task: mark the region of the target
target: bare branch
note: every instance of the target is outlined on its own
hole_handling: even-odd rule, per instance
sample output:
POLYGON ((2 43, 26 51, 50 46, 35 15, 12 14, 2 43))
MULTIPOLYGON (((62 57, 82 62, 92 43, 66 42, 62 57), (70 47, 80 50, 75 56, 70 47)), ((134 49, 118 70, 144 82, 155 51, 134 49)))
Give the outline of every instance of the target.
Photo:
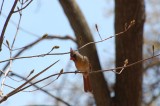
POLYGON ((6 20, 1 33, 0 42, 0 52, 2 49, 2 45, 4 37, 5 32, 10 19, 17 4, 18 0, 15 0, 15 1, 11 9, 11 11, 10 11, 8 16, 6 20))
MULTIPOLYGON (((7 77, 8 77, 14 81, 19 82, 23 81, 23 79, 21 80, 17 80, 8 75, 7 77)), ((28 79, 34 72, 34 68, 28 75, 25 79, 28 79)), ((11 72, 12 74, 12 71, 11 72)))
POLYGON ((8 97, 10 97, 19 92, 19 90, 29 83, 31 81, 46 71, 58 62, 59 62, 59 60, 55 62, 40 72, 34 76, 24 83, 14 90, 2 97, 1 101, 0 99, 0 103, 1 103, 6 100, 7 100, 8 97))
MULTIPOLYGON (((10 58, 12 58, 12 51, 16 38, 18 34, 20 24, 22 15, 22 11, 19 11, 20 18, 19 19, 18 24, 14 38, 12 43, 11 48, 7 39, 6 41, 7 45, 10 52, 10 58)), ((3 89, 5 81, 9 73, 10 71, 11 73, 12 60, 10 60, 8 64, 9 64, 9 68, 5 71, 4 78, 2 79, 1 88, 1 92, 3 92, 3 89)), ((21 9, 23 5, 24 4, 21 4, 21 9)), ((10 78, 12 79, 11 76, 10 78)), ((18 9, 19 9, 19 8, 18 7, 18 9)), ((14 80, 14 79, 13 78, 13 80, 14 80)), ((2 95, 1 94, 1 96, 2 96, 2 95)))
MULTIPOLYGON (((37 38, 41 37, 40 36, 34 33, 27 30, 20 26, 19 29, 23 32, 29 35, 33 36, 37 38)), ((13 26, 17 27, 17 24, 14 20, 10 19, 9 24, 10 22, 13 26)), ((3 13, 2 12, 2 17, 7 18, 7 16, 3 13)))
MULTIPOLYGON (((31 82, 29 82, 31 85, 37 89, 38 89, 51 97, 63 103, 67 106, 72 106, 67 102, 66 102, 62 99, 55 96, 49 92, 41 88, 37 85, 36 85, 31 82)), ((23 80, 28 81, 26 78, 19 75, 15 73, 11 72, 11 77, 12 75, 20 78, 23 80)))
POLYGON ((2 2, 2 3, 0 11, 0 16, 3 8, 4 0, 2 2))
POLYGON ((152 45, 152 49, 153 55, 154 57, 154 45, 152 45))
MULTIPOLYGON (((29 87, 34 85, 51 77, 55 76, 64 75, 62 74, 67 74, 71 73, 69 74, 74 73, 72 74, 79 73, 84 73, 86 72, 75 71, 77 72, 73 71, 67 72, 60 71, 59 73, 53 74, 42 79, 33 83, 31 84, 33 85, 29 85, 25 87, 24 86, 31 81, 36 77, 45 71, 52 66, 50 64, 50 66, 43 70, 39 73, 37 74, 29 80, 17 88, 13 91, 8 94, 1 99, 0 102, 1 103, 7 99, 9 97, 15 94, 28 88, 29 87)), ((130 64, 128 65, 126 65, 128 62, 125 61, 125 64, 123 67, 119 67, 112 69, 102 70, 88 72, 91 74, 101 72, 111 71, 115 72, 112 70, 116 70, 130 67, 143 62, 154 58, 158 56, 160 56, 160 54, 158 54, 156 55, 151 57, 141 60, 138 61, 130 64)), ((53 64, 52 64, 53 66, 56 62, 53 64)))
MULTIPOLYGON (((43 40, 50 40, 55 39, 66 40, 70 40, 74 42, 75 44, 77 41, 69 35, 64 36, 54 35, 48 35, 47 33, 47 35, 44 39, 43 37, 41 38, 40 36, 40 38, 36 40, 24 47, 13 49, 13 51, 23 49, 27 49, 33 46, 43 40)), ((42 35, 45 36, 46 34, 42 35)), ((17 57, 17 56, 16 55, 16 57, 17 57)))
MULTIPOLYGON (((21 57, 20 58, 18 56, 20 55, 25 51, 37 44, 43 40, 48 40, 57 39, 66 40, 70 40, 76 43, 76 40, 68 35, 64 36, 53 35, 49 35, 44 39, 40 38, 27 45, 27 46, 15 49, 13 49, 14 51, 17 50, 22 49, 16 54, 14 55, 16 56, 12 56, 14 57, 3 61, 0 61, 0 63, 6 62, 10 60, 21 59, 21 57)), ((42 57, 48 54, 41 54, 34 57, 42 57)), ((8 67, 9 63, 8 63, 4 66, 3 70, 4 70, 8 67)), ((28 57, 32 58, 32 55, 31 57, 29 56, 25 57, 22 57, 23 58, 28 58, 28 57)), ((0 73, 0 77, 2 74, 3 73, 0 73)), ((50 55, 49 53, 48 55, 50 55)))
POLYGON ((24 7, 13 12, 14 13, 21 11, 27 7, 28 6, 30 5, 28 4, 32 4, 30 3, 34 0, 32 0, 28 2, 29 3, 25 5, 24 7))
MULTIPOLYGON (((115 72, 113 69, 113 73, 114 72, 117 74, 121 74, 122 72, 125 68, 122 68, 118 73, 115 69, 115 72)), ((127 66, 128 62, 128 60, 127 58, 124 62, 124 66, 123 67, 127 66)))
MULTIPOLYGON (((151 57, 141 60, 138 61, 127 65, 126 66, 127 62, 123 65, 125 66, 110 69, 102 70, 92 71, 88 73, 92 74, 99 73, 100 72, 113 71, 115 73, 114 69, 115 70, 117 70, 130 67, 138 64, 143 62, 154 58, 158 56, 160 56, 160 54, 158 54, 156 55, 151 57)), ((46 77, 40 80, 33 83, 33 84, 34 85, 47 79, 54 76, 57 76, 65 74, 73 74, 82 73, 86 73, 84 72, 80 71, 82 72, 78 71, 72 71, 64 72, 60 71, 59 73, 56 73, 46 77)), ((19 90, 18 92, 20 91, 24 91, 22 90, 29 88, 27 87, 33 86, 31 85, 29 85, 19 90)))
MULTIPOLYGON (((12 50, 17 36, 18 34, 19 29, 22 16, 22 11, 19 11, 19 15, 20 13, 19 17, 20 15, 19 19, 16 31, 13 41, 11 46, 11 50, 12 50)), ((22 4, 21 7, 22 9, 22 4)))
POLYGON ((17 57, 5 60, 1 61, 0 62, 1 63, 6 62, 10 60, 22 59, 27 58, 27 59, 37 57, 43 57, 49 55, 60 55, 69 54, 71 52, 66 52, 64 53, 55 53, 47 54, 49 53, 43 54, 42 54, 30 56, 17 57))
POLYGON ((90 42, 82 46, 77 50, 79 50, 91 44, 94 44, 106 41, 107 40, 114 37, 119 36, 126 32, 135 24, 135 20, 132 20, 129 25, 125 28, 126 29, 118 33, 113 36, 111 36, 105 39, 95 42, 90 42))
POLYGON ((146 71, 150 68, 155 66, 160 65, 160 63, 158 59, 154 59, 154 61, 153 62, 146 65, 145 64, 144 71, 146 71))
MULTIPOLYGON (((135 62, 122 67, 118 67, 114 69, 100 70, 98 70, 104 72, 107 71, 111 71, 115 72, 112 70, 119 70, 117 69, 127 68, 135 65, 143 62, 154 58, 160 56, 160 54, 158 54, 156 55, 151 57, 141 60, 135 62)), ((95 72, 91 72, 93 73, 97 72, 96 70, 95 72)))
MULTIPOLYGON (((98 41, 94 42, 90 42, 86 44, 85 44, 79 48, 77 48, 79 49, 75 51, 77 51, 80 50, 89 45, 98 43, 103 42, 116 36, 124 35, 122 34, 124 33, 130 29, 135 23, 135 21, 133 20, 126 29, 118 33, 113 36, 111 36, 105 39, 98 41)), ((13 58, 8 59, 0 61, 0 63, 6 62, 10 60, 12 60, 26 58, 41 57, 43 57, 47 55, 63 55, 71 53, 69 52, 65 52, 63 53, 58 53, 46 54, 42 54, 31 56, 17 57, 17 56, 13 58)), ((46 39, 50 39, 50 37, 54 38, 65 39, 69 39, 73 40, 73 39, 67 36, 65 38, 61 38, 60 36, 60 38, 57 36, 52 36, 54 37, 50 36, 47 36, 46 39)), ((29 47, 35 44, 35 43, 31 43, 33 44, 29 45, 29 47)), ((41 39, 37 40, 36 44, 38 42, 41 41, 39 40, 41 39)), ((28 47, 27 45, 26 47, 28 47)))
POLYGON ((98 25, 96 24, 95 26, 99 36, 102 41, 102 38, 100 34, 98 29, 98 25))

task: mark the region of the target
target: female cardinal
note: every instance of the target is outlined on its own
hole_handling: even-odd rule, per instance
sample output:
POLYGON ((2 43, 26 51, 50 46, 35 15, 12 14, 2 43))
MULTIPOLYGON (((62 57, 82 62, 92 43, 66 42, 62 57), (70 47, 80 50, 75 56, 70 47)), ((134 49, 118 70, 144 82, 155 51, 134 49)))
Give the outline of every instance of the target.
POLYGON ((82 55, 81 54, 77 52, 72 50, 72 47, 70 50, 70 60, 73 60, 76 66, 77 70, 81 71, 82 72, 86 72, 84 73, 83 74, 84 87, 84 91, 87 92, 92 92, 92 91, 89 75, 89 71, 91 70, 91 66, 87 57, 82 55))

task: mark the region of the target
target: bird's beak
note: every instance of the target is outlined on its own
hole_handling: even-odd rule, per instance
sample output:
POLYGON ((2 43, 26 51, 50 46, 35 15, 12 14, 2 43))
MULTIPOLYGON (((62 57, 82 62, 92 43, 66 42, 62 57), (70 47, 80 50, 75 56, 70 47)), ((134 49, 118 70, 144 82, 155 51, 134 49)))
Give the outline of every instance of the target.
MULTIPOLYGON (((70 48, 70 54, 74 53, 73 52, 72 48, 70 48)), ((74 60, 73 61, 75 60, 71 55, 70 60, 74 60)))
POLYGON ((75 60, 75 58, 71 57, 70 56, 70 60, 76 61, 75 60))
POLYGON ((70 56, 70 60, 73 60, 72 56, 71 58, 70 56))

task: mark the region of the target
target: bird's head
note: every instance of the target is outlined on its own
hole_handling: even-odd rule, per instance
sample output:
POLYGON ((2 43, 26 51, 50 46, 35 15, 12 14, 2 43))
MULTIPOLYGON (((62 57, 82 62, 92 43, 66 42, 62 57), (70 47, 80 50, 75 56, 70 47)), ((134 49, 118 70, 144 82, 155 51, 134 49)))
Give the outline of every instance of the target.
POLYGON ((70 60, 76 61, 75 60, 77 59, 77 55, 75 51, 71 49, 73 48, 70 48, 70 49, 70 60))

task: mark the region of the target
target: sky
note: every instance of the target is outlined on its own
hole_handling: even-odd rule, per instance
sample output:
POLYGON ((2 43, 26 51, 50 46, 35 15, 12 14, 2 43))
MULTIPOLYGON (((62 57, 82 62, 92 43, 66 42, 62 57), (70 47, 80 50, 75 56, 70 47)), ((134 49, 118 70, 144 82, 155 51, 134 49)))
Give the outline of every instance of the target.
MULTIPOLYGON (((19 48, 24 46, 29 43, 34 41, 45 34, 62 36, 69 35, 75 38, 74 33, 68 21, 58 0, 34 0, 27 8, 23 10, 22 15, 20 26, 20 29, 17 36, 14 48, 19 48)), ((109 12, 113 11, 114 5, 112 1, 103 0, 99 2, 98 0, 77 0, 77 2, 84 15, 92 33, 95 41, 101 40, 100 39, 94 25, 96 24, 98 25, 100 34, 101 34, 102 38, 106 38, 114 34, 113 26, 114 28, 113 18, 113 14, 109 12)), ((45 73, 40 77, 38 79, 42 78, 53 73, 52 71, 59 72, 60 69, 63 68, 66 70, 65 68, 68 63, 72 64, 69 71, 77 70, 73 64, 69 59, 69 55, 65 55, 63 56, 48 56, 43 58, 39 58, 23 59, 13 62, 11 69, 12 71, 17 73, 23 76, 27 76, 31 70, 35 70, 34 74, 35 74, 60 58, 60 62, 53 67, 45 73)), ((22 54, 21 56, 27 56, 39 54, 46 53, 54 46, 57 45, 61 47, 57 50, 52 52, 68 52, 70 48, 76 49, 76 45, 73 42, 69 41, 49 40, 51 41, 44 41, 35 46, 22 54)), ((37 104, 43 104, 47 97, 46 95, 38 91, 34 92, 28 93, 21 92, 9 98, 6 102, 2 103, 2 106, 13 106, 13 104, 20 105, 26 105, 32 103, 37 104)), ((107 41, 96 45, 99 55, 101 63, 106 63, 106 64, 102 64, 102 68, 111 67, 107 63, 107 59, 109 60, 114 58, 114 38, 107 41), (106 59, 101 59, 105 57, 106 59)), ((18 13, 13 15, 5 33, 5 40, 8 40, 10 44, 12 43, 19 17, 18 13)), ((6 17, 13 3, 13 0, 5 1, 0 19, 0 30, 2 30, 6 17)), ((0 60, 4 60, 9 58, 9 51, 3 44, 3 50, 0 55, 0 60)), ((9 79, 6 79, 6 84, 10 85, 14 87, 18 86, 20 84, 9 79)), ((68 78, 73 78, 74 81, 82 77, 80 75, 72 76, 72 75, 68 78)), ((5 87, 4 91, 4 95, 13 89, 5 87)), ((47 105, 52 104, 52 100, 46 104, 47 105)), ((0 66, 1 68, 5 65, 3 62, 0 66)), ((17 52, 14 50, 13 55, 17 52)), ((73 85, 70 83, 69 87, 73 85)), ((88 95, 87 93, 83 95, 88 95)))
MULTIPOLYGON (((74 33, 68 21, 58 0, 34 0, 27 8, 23 10, 21 22, 19 31, 16 40, 14 47, 15 49, 23 47, 29 43, 34 41, 45 34, 62 36, 69 35, 75 39, 74 33)), ((93 35, 94 40, 96 41, 100 40, 97 32, 95 28, 95 24, 97 24, 99 29, 100 34, 103 39, 114 35, 114 4, 113 0, 76 0, 79 6, 85 17, 88 24, 93 35)), ((59 72, 62 68, 66 71, 75 71, 76 69, 72 61, 70 61, 68 53, 67 55, 55 56, 37 57, 39 58, 21 59, 13 62, 11 69, 14 72, 22 76, 27 76, 33 68, 36 71, 32 74, 34 75, 42 70, 51 64, 59 59, 61 60, 57 64, 42 75, 36 79, 37 80, 49 75, 59 72)), ((52 99, 39 91, 35 91, 37 92, 32 92, 28 93, 22 92, 15 95, 11 97, 5 102, 0 105, 3 106, 19 106, 31 104, 44 104, 46 100, 48 101, 46 105, 50 105, 53 103, 52 99)), ((52 53, 67 52, 71 49, 70 48, 76 49, 76 45, 72 41, 66 40, 68 41, 54 40, 45 40, 28 50, 24 52, 21 56, 28 56, 46 53, 50 51, 52 47, 56 45, 60 46, 60 48, 56 50, 52 51, 52 53)), ((114 62, 115 53, 114 50, 114 38, 113 38, 103 42, 96 45, 101 64, 103 69, 114 68, 114 64, 110 65, 111 62, 114 62)), ((67 91, 71 91, 71 89, 76 80, 81 83, 79 84, 82 97, 81 101, 84 101, 85 98, 90 95, 83 92, 82 79, 81 75, 66 75, 68 79, 67 78, 66 85, 62 88, 66 98, 69 98, 69 95, 67 95, 67 91)), ((7 39, 11 45, 16 31, 16 30, 19 17, 18 13, 12 15, 10 22, 5 33, 4 44, 7 39)), ((1 16, 0 17, 0 31, 2 30, 4 23, 10 9, 13 4, 14 0, 5 0, 1 16)), ((55 83, 45 88, 51 90, 51 94, 57 95, 55 91, 58 90, 52 86, 57 85, 64 80, 63 75, 55 83)), ((4 49, 0 53, 0 60, 9 59, 9 50, 3 45, 2 49, 4 49)), ((110 84, 114 82, 114 72, 108 72, 104 73, 105 77, 110 84)), ((5 83, 14 87, 16 87, 21 84, 7 78, 5 83)), ((146 11, 153 11, 149 6, 150 2, 146 1, 146 11)), ((11 91, 12 89, 5 87, 4 90, 4 95, 11 91)), ((0 70, 4 67, 5 63, 0 63, 0 70)), ((145 32, 150 28, 145 23, 145 32)), ((41 82, 41 83, 37 85, 42 86, 47 82, 41 82)), ((13 51, 13 55, 16 54, 17 51, 13 51)), ((159 41, 160 37, 156 37, 159 41)), ((160 23, 159 19, 157 23, 160 23)), ((160 26, 155 23, 158 27, 160 26)), ((48 79, 53 80, 54 78, 48 79)), ((1 0, 0 5, 1 5, 2 0, 1 0)), ((15 79, 20 80, 15 77, 15 79)), ((2 81, 1 77, 0 81, 2 81)), ((30 90, 35 88, 31 88, 30 90)))

